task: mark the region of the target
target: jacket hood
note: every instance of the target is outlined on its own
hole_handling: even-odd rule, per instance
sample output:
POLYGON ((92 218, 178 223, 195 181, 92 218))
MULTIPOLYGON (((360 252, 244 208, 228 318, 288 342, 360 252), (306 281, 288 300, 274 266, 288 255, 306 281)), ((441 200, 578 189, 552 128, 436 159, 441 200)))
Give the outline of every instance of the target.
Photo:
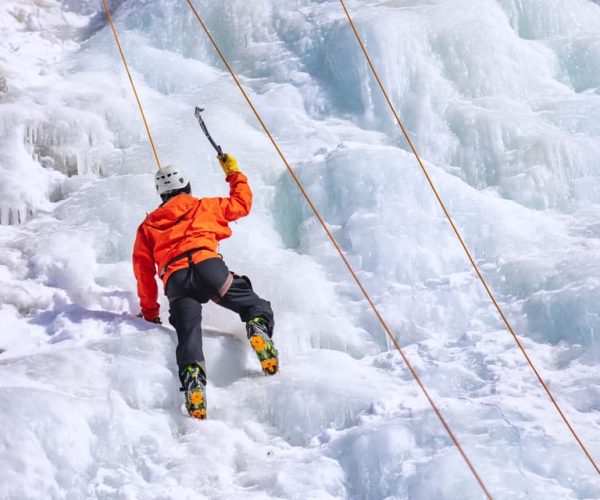
POLYGON ((159 230, 169 228, 182 220, 191 218, 198 205, 199 200, 187 194, 180 194, 170 199, 147 216, 145 221, 149 226, 159 230))

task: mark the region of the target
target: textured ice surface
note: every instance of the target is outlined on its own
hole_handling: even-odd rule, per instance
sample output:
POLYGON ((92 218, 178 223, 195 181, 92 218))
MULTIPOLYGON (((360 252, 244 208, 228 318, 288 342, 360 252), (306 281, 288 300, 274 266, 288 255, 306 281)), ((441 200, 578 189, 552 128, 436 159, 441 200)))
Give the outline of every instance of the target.
MULTIPOLYGON (((193 105, 206 106, 206 119, 215 138, 238 159, 256 194, 253 213, 233 226, 234 236, 220 247, 230 268, 249 275, 257 291, 272 301, 277 315, 276 337, 283 369, 275 378, 263 378, 237 317, 210 304, 205 309, 209 420, 199 423, 183 416, 174 359, 175 333, 139 320, 130 257, 135 227, 158 203, 152 185, 154 161, 109 29, 96 1, 5 0, 0 7, 0 399, 0 498, 482 498, 479 487, 379 326, 243 100, 218 61, 184 1, 129 0, 110 3, 163 163, 178 163, 188 170, 196 196, 227 194, 223 175, 193 116, 193 105)), ((468 245, 535 362, 593 455, 600 458, 600 313, 600 65, 600 6, 588 0, 463 0, 399 1, 350 2, 350 8, 385 83, 468 245)), ((195 2, 303 182, 493 495, 498 498, 599 498, 600 480, 562 423, 491 306, 391 118, 336 0, 195 2)))

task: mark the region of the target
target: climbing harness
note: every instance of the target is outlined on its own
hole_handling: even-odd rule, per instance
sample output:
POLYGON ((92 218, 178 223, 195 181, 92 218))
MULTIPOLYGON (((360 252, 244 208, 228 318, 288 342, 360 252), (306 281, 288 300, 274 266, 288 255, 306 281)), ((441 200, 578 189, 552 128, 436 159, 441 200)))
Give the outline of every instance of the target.
POLYGON ((194 263, 192 259, 193 255, 198 252, 203 251, 207 251, 216 253, 215 250, 205 246, 201 246, 203 247, 194 248, 186 251, 172 258, 163 265, 159 272, 159 277, 162 279, 171 265, 183 259, 187 259, 188 263, 188 266, 192 266, 194 263))
POLYGON ((385 99, 411 150, 414 155, 450 225, 480 281, 508 330, 514 339, 535 375, 547 394, 562 419, 598 474, 600 474, 600 469, 572 426, 547 385, 541 376, 499 304, 481 272, 464 240, 455 224, 438 191, 429 173, 411 140, 409 135, 400 118, 372 62, 365 45, 345 4, 344 0, 339 0, 362 51, 385 99))

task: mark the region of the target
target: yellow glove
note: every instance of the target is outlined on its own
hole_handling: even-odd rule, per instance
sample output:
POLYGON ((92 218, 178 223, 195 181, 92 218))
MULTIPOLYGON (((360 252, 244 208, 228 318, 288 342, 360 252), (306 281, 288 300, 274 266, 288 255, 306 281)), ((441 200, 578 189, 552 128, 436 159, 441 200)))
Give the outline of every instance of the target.
POLYGON ((226 175, 229 175, 233 173, 241 173, 238 166, 237 161, 232 155, 226 154, 222 156, 217 156, 217 157, 222 168, 226 175))

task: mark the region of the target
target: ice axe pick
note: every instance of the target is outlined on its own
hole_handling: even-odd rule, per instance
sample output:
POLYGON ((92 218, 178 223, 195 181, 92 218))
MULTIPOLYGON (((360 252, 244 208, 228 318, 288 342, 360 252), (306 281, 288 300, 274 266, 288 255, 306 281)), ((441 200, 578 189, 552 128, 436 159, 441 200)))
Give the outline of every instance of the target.
POLYGON ((204 109, 197 106, 195 108, 195 115, 205 135, 213 147, 216 151, 220 159, 224 160, 226 155, 223 152, 221 146, 217 145, 211 136, 202 117, 201 113, 205 110, 204 109))

